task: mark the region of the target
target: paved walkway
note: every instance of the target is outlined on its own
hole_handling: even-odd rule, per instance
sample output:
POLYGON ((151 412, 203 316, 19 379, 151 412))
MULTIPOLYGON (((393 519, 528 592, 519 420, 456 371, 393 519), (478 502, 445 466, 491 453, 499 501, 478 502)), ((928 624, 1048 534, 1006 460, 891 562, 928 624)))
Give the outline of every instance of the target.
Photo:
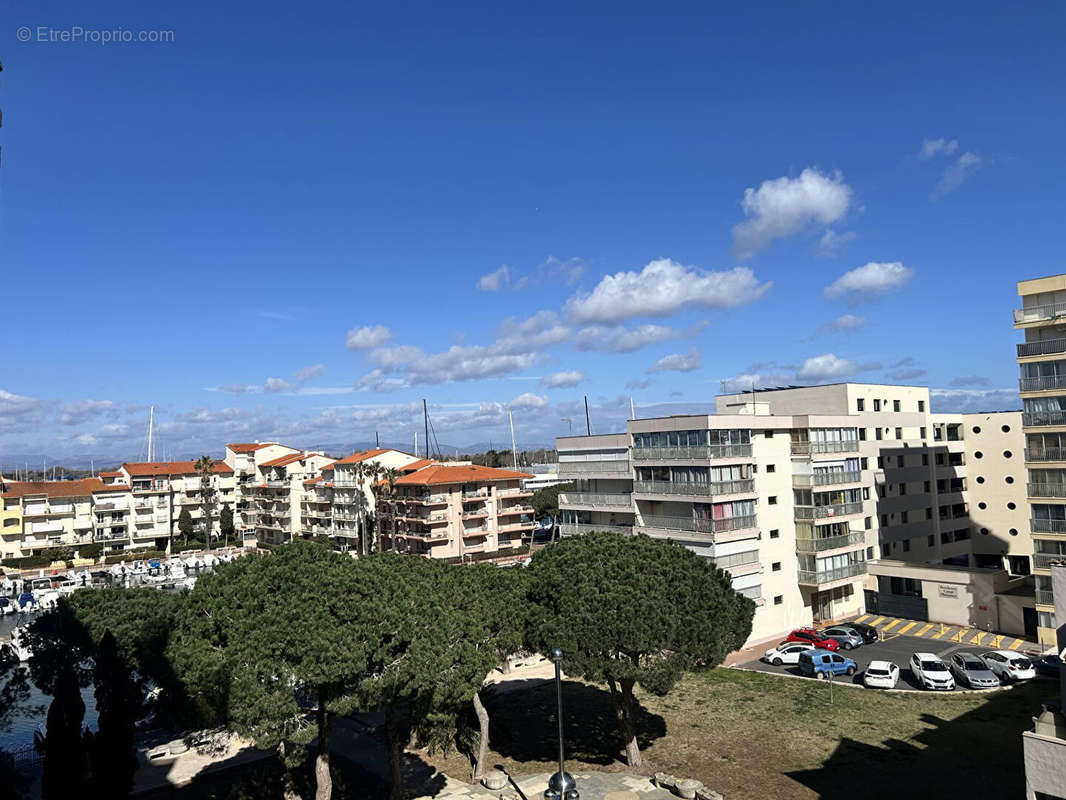
MULTIPOLYGON (((677 800, 677 796, 669 791, 656 787, 649 777, 615 772, 583 772, 573 774, 582 800, 677 800)), ((478 784, 468 784, 446 776, 444 785, 433 793, 417 800, 494 800, 511 797, 521 800, 541 800, 551 773, 544 772, 530 775, 512 776, 509 783, 501 790, 489 790, 478 784)))
POLYGON ((1034 642, 1007 634, 998 634, 967 627, 903 619, 874 614, 863 614, 852 621, 862 623, 876 627, 884 639, 903 635, 935 641, 941 644, 956 643, 973 645, 989 649, 1015 650, 1030 654, 1040 654, 1044 648, 1034 642))

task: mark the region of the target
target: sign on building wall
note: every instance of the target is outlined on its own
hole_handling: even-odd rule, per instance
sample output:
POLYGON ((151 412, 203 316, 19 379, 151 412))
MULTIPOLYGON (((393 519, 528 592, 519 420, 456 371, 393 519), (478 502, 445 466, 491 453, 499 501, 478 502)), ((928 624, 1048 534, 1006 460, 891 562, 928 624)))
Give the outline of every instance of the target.
POLYGON ((942 598, 958 598, 958 586, 954 585, 946 585, 940 584, 938 587, 938 596, 942 598))

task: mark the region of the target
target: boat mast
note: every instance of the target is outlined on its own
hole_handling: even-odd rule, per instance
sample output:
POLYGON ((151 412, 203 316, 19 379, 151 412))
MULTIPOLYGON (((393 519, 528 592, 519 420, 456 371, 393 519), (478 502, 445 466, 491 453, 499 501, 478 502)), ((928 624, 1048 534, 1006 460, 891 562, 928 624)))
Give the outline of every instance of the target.
POLYGON ((514 470, 518 472, 517 458, 517 454, 514 431, 513 418, 513 413, 509 410, 509 418, 511 439, 514 470))
POLYGON ((426 400, 423 399, 425 434, 426 458, 430 458, 430 443, 428 425, 428 410, 426 400))
POLYGON ((153 462, 153 436, 154 414, 154 406, 150 406, 150 414, 148 432, 147 457, 148 462, 153 462))

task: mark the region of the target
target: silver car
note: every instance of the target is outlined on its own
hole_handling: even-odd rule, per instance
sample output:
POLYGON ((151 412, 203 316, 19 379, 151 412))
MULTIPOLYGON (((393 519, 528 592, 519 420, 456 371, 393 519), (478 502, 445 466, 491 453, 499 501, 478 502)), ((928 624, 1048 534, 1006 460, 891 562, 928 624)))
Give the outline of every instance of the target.
POLYGON ((1000 683, 999 679, 980 658, 970 652, 956 652, 950 658, 949 667, 960 685, 965 685, 972 689, 981 689, 998 687, 1000 683))
POLYGON ((841 649, 848 650, 864 645, 864 638, 855 630, 846 626, 832 626, 821 631, 820 634, 823 638, 833 639, 837 642, 841 649))

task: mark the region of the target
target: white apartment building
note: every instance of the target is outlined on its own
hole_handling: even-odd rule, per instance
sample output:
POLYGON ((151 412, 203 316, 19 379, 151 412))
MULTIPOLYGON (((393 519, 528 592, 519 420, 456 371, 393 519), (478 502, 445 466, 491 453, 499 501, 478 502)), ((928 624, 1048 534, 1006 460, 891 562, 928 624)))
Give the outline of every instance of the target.
POLYGON ((254 532, 257 543, 280 544, 291 540, 312 522, 304 519, 305 482, 316 477, 335 460, 321 452, 295 451, 256 464, 255 479, 242 483, 241 494, 243 520, 254 532))
MULTIPOLYGON (((629 420, 626 433, 557 439, 561 476, 575 480, 576 490, 559 495, 564 536, 596 529, 632 531, 680 542, 730 573, 734 588, 758 602, 752 641, 767 638, 799 625, 854 615, 879 602, 883 613, 929 614, 930 604, 923 581, 900 574, 869 576, 869 564, 880 558, 952 568, 1012 570, 1019 577, 1029 573, 1026 536, 1009 534, 1019 503, 1020 482, 1006 480, 1014 453, 1003 442, 1016 442, 1019 414, 945 415, 931 414, 928 388, 850 383, 719 396, 715 414, 629 420), (967 479, 968 459, 980 465, 981 526, 971 521, 967 479), (974 431, 972 446, 964 438, 967 427, 974 431)), ((997 586, 1014 589, 1023 581, 1005 574, 997 586)))

